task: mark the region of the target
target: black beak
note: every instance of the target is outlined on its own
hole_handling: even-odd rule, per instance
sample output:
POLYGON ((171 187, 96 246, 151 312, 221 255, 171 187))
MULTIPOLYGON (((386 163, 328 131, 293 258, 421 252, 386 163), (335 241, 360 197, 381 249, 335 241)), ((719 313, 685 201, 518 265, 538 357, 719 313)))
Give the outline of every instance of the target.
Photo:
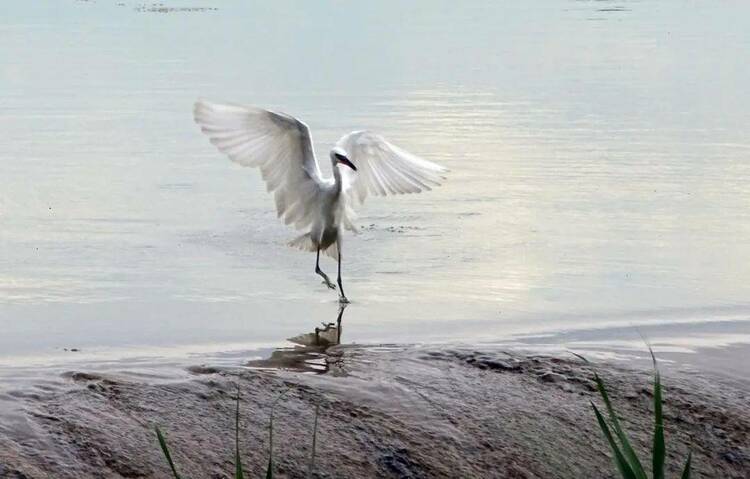
POLYGON ((355 171, 357 171, 357 169, 351 161, 350 161, 345 157, 341 156, 337 156, 338 159, 340 163, 344 164, 349 167, 355 171))

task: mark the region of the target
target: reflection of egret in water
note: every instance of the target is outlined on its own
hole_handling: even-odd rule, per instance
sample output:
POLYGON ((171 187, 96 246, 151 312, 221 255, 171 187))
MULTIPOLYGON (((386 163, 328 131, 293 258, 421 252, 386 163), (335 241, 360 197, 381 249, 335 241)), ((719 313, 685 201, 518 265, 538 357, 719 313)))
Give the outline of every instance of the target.
POLYGON ((301 334, 287 339, 296 345, 290 348, 279 348, 272 353, 270 358, 260 360, 250 361, 247 365, 251 367, 262 368, 287 369, 310 372, 323 373, 329 372, 332 363, 338 362, 340 355, 332 353, 329 348, 340 344, 341 340, 343 314, 348 305, 340 302, 336 322, 323 323, 311 332, 301 334))
POLYGON ((322 323, 322 327, 316 327, 312 333, 306 333, 287 339, 291 342, 301 346, 310 347, 326 348, 330 346, 334 346, 340 344, 341 334, 341 320, 346 306, 346 302, 340 305, 336 323, 322 323))

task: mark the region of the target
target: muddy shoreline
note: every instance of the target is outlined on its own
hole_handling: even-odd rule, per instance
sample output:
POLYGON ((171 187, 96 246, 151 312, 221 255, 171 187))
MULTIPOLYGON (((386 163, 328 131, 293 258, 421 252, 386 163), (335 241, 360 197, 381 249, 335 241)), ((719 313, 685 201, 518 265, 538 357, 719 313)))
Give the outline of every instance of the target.
MULTIPOLYGON (((614 467, 591 410, 590 400, 598 401, 592 381, 592 368, 574 357, 558 357, 506 351, 394 346, 371 347, 335 346, 325 352, 305 351, 305 372, 293 366, 294 362, 256 364, 270 369, 193 367, 188 380, 154 381, 115 374, 68 372, 58 386, 35 390, 22 398, 21 418, 0 426, 0 478, 170 477, 153 432, 154 424, 162 427, 183 478, 228 478, 233 468, 235 385, 239 384, 241 400, 241 447, 249 477, 262 477, 268 458, 268 417, 272 401, 287 390, 276 411, 274 446, 276 477, 307 477, 314 408, 320 407, 315 477, 337 478, 366 477, 428 478, 435 477, 532 477, 549 478, 614 477, 614 467)), ((748 390, 711 378, 668 371, 664 374, 668 477, 675 477, 689 448, 693 453, 694 477, 750 478, 750 396, 748 390)), ((651 372, 596 362, 639 450, 645 452, 651 432, 651 372)))

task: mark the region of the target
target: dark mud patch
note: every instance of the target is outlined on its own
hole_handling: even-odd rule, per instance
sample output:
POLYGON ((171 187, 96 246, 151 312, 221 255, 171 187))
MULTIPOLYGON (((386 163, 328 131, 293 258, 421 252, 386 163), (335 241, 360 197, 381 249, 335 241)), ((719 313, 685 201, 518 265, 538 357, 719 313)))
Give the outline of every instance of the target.
MULTIPOLYGON (((467 477, 562 478, 615 477, 609 453, 595 422, 589 401, 598 401, 592 382, 592 367, 575 358, 552 357, 497 351, 396 347, 337 347, 320 352, 328 366, 328 374, 311 374, 290 368, 282 370, 197 367, 190 379, 158 383, 103 374, 67 373, 59 389, 21 397, 23 421, 0 427, 0 477, 63 478, 102 477, 169 477, 152 429, 158 424, 166 435, 179 468, 187 478, 228 477, 232 467, 234 410, 238 383, 241 397, 241 448, 250 477, 262 477, 267 460, 269 407, 282 391, 288 391, 277 407, 274 425, 277 477, 306 478, 314 408, 320 406, 316 477, 396 477, 400 478, 467 477)), ((746 478, 750 469, 750 412, 748 392, 712 379, 669 372, 664 375, 669 474, 674 477, 689 448, 693 451, 694 477, 746 478)), ((651 430, 651 373, 598 363, 597 370, 603 376, 637 448, 646 458, 651 430)))
POLYGON ((225 369, 210 366, 202 365, 195 365, 193 366, 189 366, 187 369, 188 372, 194 375, 206 375, 217 374, 225 370, 225 369))
POLYGON ((266 359, 250 361, 246 364, 248 367, 260 369, 275 369, 302 372, 309 372, 322 374, 329 371, 329 363, 330 357, 325 353, 323 348, 307 347, 294 347, 275 350, 270 357, 266 359))

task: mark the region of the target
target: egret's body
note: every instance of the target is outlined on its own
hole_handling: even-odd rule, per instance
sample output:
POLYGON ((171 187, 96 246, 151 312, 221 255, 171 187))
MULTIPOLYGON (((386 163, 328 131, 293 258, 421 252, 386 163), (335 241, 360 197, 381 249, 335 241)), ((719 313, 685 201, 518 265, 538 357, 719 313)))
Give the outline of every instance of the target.
POLYGON ((319 258, 321 250, 338 261, 337 279, 341 302, 348 302, 343 290, 341 275, 342 228, 356 231, 354 225, 354 208, 363 202, 368 195, 384 196, 388 194, 415 193, 437 186, 447 170, 440 166, 417 157, 389 143, 379 135, 366 131, 356 131, 343 136, 330 153, 333 175, 332 179, 323 177, 313 150, 311 135, 307 126, 294 117, 257 108, 199 101, 195 104, 194 118, 213 144, 233 161, 244 166, 259 167, 269 192, 273 192, 278 215, 285 223, 307 232, 292 241, 291 246, 316 253, 316 271, 330 288, 336 288, 319 266, 319 258))

